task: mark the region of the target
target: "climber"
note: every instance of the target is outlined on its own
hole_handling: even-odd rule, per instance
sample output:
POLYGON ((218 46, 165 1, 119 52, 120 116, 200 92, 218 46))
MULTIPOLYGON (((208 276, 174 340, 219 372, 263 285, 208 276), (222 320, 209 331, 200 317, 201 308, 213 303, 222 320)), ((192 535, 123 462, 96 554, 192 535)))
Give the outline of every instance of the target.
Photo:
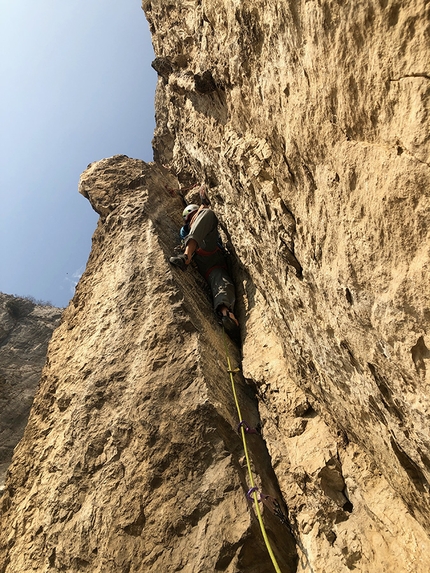
POLYGON ((200 273, 207 281, 212 291, 215 312, 219 317, 227 333, 231 336, 237 336, 239 332, 239 324, 233 312, 235 300, 235 288, 227 269, 227 260, 220 243, 218 228, 218 220, 215 214, 204 202, 200 207, 194 204, 188 205, 183 212, 184 225, 181 229, 180 233, 185 245, 184 253, 170 258, 170 263, 185 271, 193 258, 200 273))

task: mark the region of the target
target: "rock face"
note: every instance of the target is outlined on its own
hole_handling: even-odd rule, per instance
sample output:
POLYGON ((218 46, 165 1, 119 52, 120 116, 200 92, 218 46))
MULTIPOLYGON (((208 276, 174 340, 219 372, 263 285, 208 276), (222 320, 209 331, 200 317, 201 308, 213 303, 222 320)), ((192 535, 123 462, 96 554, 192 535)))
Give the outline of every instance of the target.
MULTIPOLYGON (((429 317, 429 93, 429 4, 419 0, 400 4, 388 1, 340 2, 151 2, 143 2, 154 37, 155 54, 171 63, 171 73, 160 76, 157 94, 157 128, 154 140, 156 158, 166 161, 181 181, 206 181, 211 187, 211 197, 234 247, 249 304, 241 318, 246 324, 243 351, 244 374, 256 383, 265 412, 265 434, 284 493, 296 472, 304 474, 300 490, 310 490, 308 480, 324 489, 328 468, 339 492, 342 473, 352 510, 348 523, 361 511, 353 492, 372 483, 351 460, 366 455, 365 465, 380 473, 389 484, 375 481, 368 491, 392 487, 416 521, 429 532, 429 317), (324 436, 313 420, 290 420, 295 404, 288 389, 290 382, 299 387, 332 432, 318 447, 321 459, 308 462, 306 454, 297 455, 302 442, 312 444, 308 435, 324 436), (195 79, 210 75, 214 89, 201 92, 195 79), (253 314, 262 344, 258 344, 250 326, 253 314), (277 368, 270 361, 273 351, 277 368)), ((323 503, 317 519, 299 514, 311 553, 330 551, 336 571, 335 554, 344 565, 379 570, 361 533, 347 543, 343 527, 323 503), (322 540, 328 530, 327 549, 322 540)), ((327 496, 339 506, 344 499, 333 491, 327 496)), ((300 510, 302 497, 287 499, 300 510)))
MULTIPOLYGON (((270 568, 270 560, 245 496, 247 480, 227 366, 222 330, 211 312, 211 303, 194 271, 183 274, 169 265, 167 257, 177 241, 183 202, 165 189, 178 183, 164 168, 119 156, 91 165, 81 179, 80 190, 101 215, 87 269, 51 341, 49 355, 25 435, 17 449, 3 501, 2 571, 184 571, 243 570, 262 573, 270 568)), ((289 528, 270 513, 265 518, 276 556, 284 571, 294 571, 297 559, 294 541, 289 528)), ((254 465, 261 489, 283 502, 262 437, 253 435, 254 465)), ((237 389, 244 416, 254 426, 260 419, 252 390, 237 373, 237 389)), ((238 349, 226 339, 227 350, 233 365, 240 363, 238 349)))
MULTIPOLYGON (((202 280, 192 268, 183 274, 167 262, 177 242, 183 204, 178 188, 204 182, 232 256, 242 334, 241 348, 226 340, 228 353, 242 371, 234 375, 244 419, 253 427, 262 424, 262 435, 248 435, 253 474, 260 491, 278 500, 278 517, 261 503, 263 518, 279 569, 284 572, 426 572, 430 570, 429 305, 429 133, 428 129, 429 61, 429 7, 425 1, 308 2, 197 0, 143 1, 152 33, 159 79, 156 96, 157 127, 154 137, 154 165, 120 155, 91 165, 81 177, 80 189, 100 216, 87 269, 51 343, 49 355, 25 434, 15 453, 1 508, 0 571, 185 572, 264 573, 275 569, 264 545, 254 510, 245 497, 249 482, 227 368, 223 336, 202 280)), ((183 191, 186 201, 195 201, 194 190, 183 191)))
POLYGON ((59 322, 61 310, 51 306, 39 305, 28 299, 13 296, 0 293, 0 452, 0 485, 2 489, 6 471, 10 463, 14 448, 23 435, 33 399, 43 366, 45 362, 47 347, 53 331, 59 322))

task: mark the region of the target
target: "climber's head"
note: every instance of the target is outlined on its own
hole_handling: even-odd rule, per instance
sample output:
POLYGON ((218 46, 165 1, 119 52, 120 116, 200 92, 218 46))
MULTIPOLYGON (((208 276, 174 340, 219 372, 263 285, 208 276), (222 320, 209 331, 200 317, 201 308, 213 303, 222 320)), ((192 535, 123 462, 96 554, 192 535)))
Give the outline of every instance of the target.
POLYGON ((185 223, 188 223, 192 216, 199 208, 199 206, 194 204, 189 204, 184 210, 182 215, 185 223))

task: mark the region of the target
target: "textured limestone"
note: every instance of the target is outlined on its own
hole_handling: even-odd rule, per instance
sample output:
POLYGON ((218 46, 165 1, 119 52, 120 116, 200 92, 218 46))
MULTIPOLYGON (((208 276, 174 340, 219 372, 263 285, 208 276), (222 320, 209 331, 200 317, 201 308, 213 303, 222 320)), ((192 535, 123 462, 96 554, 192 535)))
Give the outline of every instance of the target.
POLYGON ((262 490, 278 499, 289 517, 299 559, 295 555, 289 528, 264 509, 264 517, 283 571, 389 573, 393 571, 426 573, 430 570, 429 307, 429 10, 426 0, 309 1, 144 0, 143 6, 151 28, 159 78, 156 96, 155 166, 120 156, 91 165, 82 177, 80 189, 101 216, 88 266, 54 339, 27 430, 16 452, 1 509, 0 571, 193 571, 271 572, 252 510, 243 499, 247 481, 223 359, 222 341, 203 283, 194 272, 182 274, 166 262, 176 242, 182 201, 166 189, 205 182, 233 256, 243 343, 241 354, 230 344, 235 363, 241 362, 240 397, 249 424, 262 423, 262 437, 252 436, 253 467, 262 490))
POLYGON ((32 300, 0 293, 0 487, 3 487, 5 473, 11 460, 14 447, 22 437, 38 382, 46 357, 47 346, 53 331, 59 321, 61 310, 51 306, 35 304, 32 300))
POLYGON ((156 156, 166 160, 181 180, 205 179, 212 187, 212 195, 231 238, 238 259, 249 275, 253 286, 264 295, 282 346, 290 375, 332 425, 366 450, 421 524, 429 531, 429 337, 429 132, 428 128, 429 64, 429 5, 422 0, 398 4, 390 1, 339 2, 178 2, 143 2, 152 29, 156 56, 170 60, 172 73, 159 79, 157 94, 156 156), (195 77, 210 72, 217 90, 202 94, 196 88, 195 77))
MULTIPOLYGON (((257 291, 266 302, 254 311, 267 314, 267 327, 282 350, 284 378, 300 387, 336 437, 352 445, 330 451, 345 473, 357 445, 368 467, 382 473, 381 482, 358 471, 347 479, 358 480, 364 497, 390 484, 405 503, 408 511, 429 532, 429 315, 429 77, 429 5, 422 0, 399 3, 389 1, 337 2, 177 1, 142 2, 151 26, 156 56, 170 63, 170 72, 160 77, 156 96, 157 126, 154 140, 155 156, 169 165, 183 182, 206 181, 246 277, 245 286, 251 307, 257 291), (217 89, 201 93, 195 79, 210 75, 217 89)), ((262 403, 267 404, 267 432, 272 425, 271 451, 289 453, 285 435, 303 430, 305 422, 296 420, 296 430, 289 427, 286 415, 295 405, 284 396, 289 386, 274 368, 263 384, 262 403)), ((380 570, 374 561, 381 554, 369 548, 348 551, 330 534, 333 554, 345 552, 346 565, 368 570, 380 570)), ((405 539, 404 550, 414 565, 401 565, 404 570, 429 567, 414 556, 408 538, 385 523, 392 553, 385 556, 388 569, 394 568, 396 539, 405 539)), ((254 337, 249 335, 248 309, 243 355, 260 372, 262 367, 254 337)), ((323 551, 317 538, 308 546, 314 551, 323 551)), ((276 469, 281 482, 287 466, 276 469)), ((400 527, 411 532, 409 517, 400 527)), ((351 519, 358 513, 354 499, 351 519)), ((247 375, 259 381, 251 369, 247 375)), ((320 570, 330 569, 324 561, 320 570)))
MULTIPOLYGON (((184 274, 169 264, 168 257, 179 238, 182 204, 180 197, 172 197, 165 187, 177 187, 177 181, 162 168, 120 156, 91 165, 81 178, 80 190, 101 215, 87 268, 50 344, 49 356, 23 440, 16 450, 2 505, 2 529, 0 549, 0 571, 136 572, 141 571, 246 571, 264 573, 272 566, 245 495, 248 485, 241 443, 236 430, 238 422, 228 376, 222 330, 212 314, 211 303, 195 270, 184 274)), ((296 549, 289 528, 268 511, 263 515, 282 571, 295 571, 296 549)), ((253 435, 254 467, 260 488, 283 503, 262 437, 253 435)), ((251 389, 237 373, 237 388, 244 415, 250 424, 258 424, 258 413, 251 389)), ((239 362, 238 349, 226 340, 233 365, 239 362)))
POLYGON ((405 504, 390 486, 377 462, 355 443, 348 441, 344 433, 331 421, 327 424, 320 413, 315 412, 305 394, 288 375, 289 367, 285 359, 279 339, 269 333, 274 330, 261 295, 246 324, 254 351, 244 352, 243 369, 244 375, 255 382, 258 388, 260 413, 263 425, 263 435, 268 445, 274 469, 292 518, 300 551, 308 558, 300 560, 298 570, 326 573, 354 570, 365 572, 418 571, 424 573, 430 566, 428 551, 430 543, 427 532, 415 521, 405 504), (261 349, 260 353, 255 353, 255 348, 261 349))
MULTIPOLYGON (((241 444, 235 430, 237 419, 227 373, 222 333, 213 315, 209 295, 194 268, 183 274, 166 262, 178 238, 182 200, 167 189, 177 188, 177 181, 164 168, 119 156, 91 165, 81 178, 80 190, 101 215, 88 264, 73 299, 51 341, 48 359, 23 440, 17 446, 1 507, 0 572, 33 571, 217 571, 262 573, 273 570, 253 513, 243 494, 249 485, 241 444)), ((282 523, 264 508, 264 518, 282 571, 412 571, 428 571, 428 536, 361 446, 350 441, 313 409, 307 396, 292 380, 270 307, 236 261, 239 304, 245 342, 242 358, 234 345, 226 341, 233 364, 242 363, 244 377, 235 375, 244 419, 254 428, 261 420, 264 436, 249 435, 253 471, 260 490, 276 498, 292 524, 282 523), (300 560, 296 559, 290 529, 294 535, 300 560)))

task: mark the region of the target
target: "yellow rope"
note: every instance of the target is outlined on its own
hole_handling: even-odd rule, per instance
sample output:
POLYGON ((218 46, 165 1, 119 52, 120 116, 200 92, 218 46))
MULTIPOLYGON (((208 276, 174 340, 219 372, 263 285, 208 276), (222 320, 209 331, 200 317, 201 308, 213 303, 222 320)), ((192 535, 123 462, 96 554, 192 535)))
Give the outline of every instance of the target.
MULTIPOLYGON (((265 544, 275 569, 276 573, 282 573, 277 562, 269 541, 260 510, 257 493, 254 489, 253 495, 256 512, 265 544)), ((231 384, 236 407, 240 422, 243 421, 237 394, 232 370, 225 337, 225 330, 223 334, 224 338, 224 344, 231 384)), ((243 425, 241 425, 241 432, 244 450, 248 471, 251 488, 254 488, 255 486, 246 440, 246 433, 243 425)))

